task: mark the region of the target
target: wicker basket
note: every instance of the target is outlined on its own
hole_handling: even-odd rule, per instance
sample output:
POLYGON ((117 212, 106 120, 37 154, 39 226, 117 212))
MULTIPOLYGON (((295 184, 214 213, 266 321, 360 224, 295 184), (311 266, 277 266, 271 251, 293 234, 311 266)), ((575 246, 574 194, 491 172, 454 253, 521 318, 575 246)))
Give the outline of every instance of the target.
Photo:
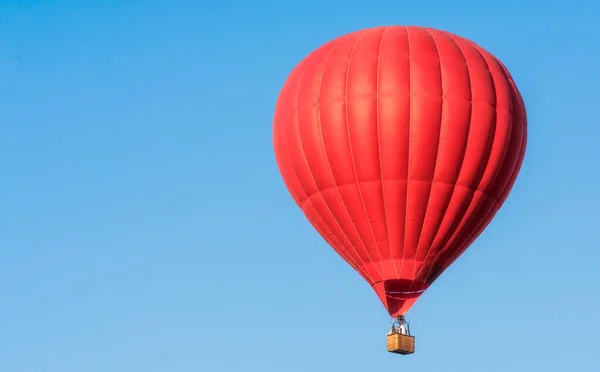
POLYGON ((393 353, 405 355, 414 353, 414 336, 405 335, 397 333, 387 335, 387 351, 393 353))

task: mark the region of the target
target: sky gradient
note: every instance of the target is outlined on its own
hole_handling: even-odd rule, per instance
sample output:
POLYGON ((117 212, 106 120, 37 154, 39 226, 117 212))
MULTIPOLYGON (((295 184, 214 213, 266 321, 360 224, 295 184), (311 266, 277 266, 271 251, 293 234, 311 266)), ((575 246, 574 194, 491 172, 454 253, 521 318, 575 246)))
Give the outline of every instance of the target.
POLYGON ((279 1, 44 1, 3 1, 0 5, 0 358, 1 372, 193 372, 292 372, 404 370, 414 372, 599 371, 596 349, 600 338, 600 248, 597 237, 600 221, 599 53, 598 2, 580 0, 577 6, 558 0, 541 8, 538 1, 279 1), (472 247, 423 295, 409 313, 417 351, 407 358, 384 351, 389 318, 371 288, 323 242, 288 195, 277 169, 272 148, 271 126, 275 101, 289 71, 308 53, 332 38, 360 28, 395 24, 437 27, 471 39, 501 59, 513 75, 527 106, 529 129, 528 149, 521 173, 504 207, 472 247))

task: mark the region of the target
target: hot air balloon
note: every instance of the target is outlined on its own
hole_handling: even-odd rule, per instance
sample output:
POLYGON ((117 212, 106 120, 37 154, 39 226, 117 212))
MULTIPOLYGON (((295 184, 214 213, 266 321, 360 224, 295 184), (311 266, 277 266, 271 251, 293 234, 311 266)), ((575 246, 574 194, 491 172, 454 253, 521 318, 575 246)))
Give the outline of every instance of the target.
POLYGON ((363 29, 331 40, 312 52, 293 69, 282 88, 276 104, 273 125, 273 142, 276 161, 287 189, 308 220, 323 238, 372 288, 391 317, 399 320, 388 336, 388 351, 405 354, 414 352, 414 340, 405 326, 405 314, 423 293, 469 246, 483 231, 505 201, 519 173, 526 149, 527 121, 523 100, 507 68, 494 56, 474 42, 446 31, 414 26, 393 26, 363 29))

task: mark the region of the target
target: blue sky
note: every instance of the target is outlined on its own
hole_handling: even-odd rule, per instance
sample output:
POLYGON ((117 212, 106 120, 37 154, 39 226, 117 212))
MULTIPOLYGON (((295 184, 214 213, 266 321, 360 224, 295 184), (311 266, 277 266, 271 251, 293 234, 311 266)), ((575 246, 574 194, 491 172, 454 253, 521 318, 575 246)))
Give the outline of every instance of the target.
POLYGON ((118 372, 193 371, 294 372, 403 370, 413 372, 598 371, 597 346, 600 335, 600 247, 597 236, 600 223, 599 53, 598 2, 580 0, 576 6, 558 0, 544 6, 534 0, 474 1, 190 1, 2 1, 0 8, 0 370, 14 372, 118 372), (312 50, 333 37, 361 28, 394 24, 422 25, 444 29, 474 40, 501 59, 510 69, 524 97, 530 118, 528 152, 515 189, 493 222, 467 253, 426 292, 410 312, 418 353, 406 358, 384 351, 389 318, 371 288, 325 245, 289 197, 277 170, 271 146, 272 113, 279 90, 292 67, 312 50))

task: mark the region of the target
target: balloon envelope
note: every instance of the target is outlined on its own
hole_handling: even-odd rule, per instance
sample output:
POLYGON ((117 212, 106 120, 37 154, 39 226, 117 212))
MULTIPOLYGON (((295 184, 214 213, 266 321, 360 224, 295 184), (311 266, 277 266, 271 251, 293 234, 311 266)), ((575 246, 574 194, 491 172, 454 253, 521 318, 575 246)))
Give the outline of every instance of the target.
POLYGON ((325 44, 310 54, 294 68, 284 85, 276 105, 273 128, 273 139, 276 158, 283 179, 291 195, 313 226, 335 251, 371 285, 391 316, 404 315, 419 297, 468 247, 485 228, 504 202, 516 179, 525 153, 527 132, 526 112, 520 93, 505 66, 491 54, 471 41, 447 32, 428 28, 395 26, 366 29, 342 36, 325 44))

